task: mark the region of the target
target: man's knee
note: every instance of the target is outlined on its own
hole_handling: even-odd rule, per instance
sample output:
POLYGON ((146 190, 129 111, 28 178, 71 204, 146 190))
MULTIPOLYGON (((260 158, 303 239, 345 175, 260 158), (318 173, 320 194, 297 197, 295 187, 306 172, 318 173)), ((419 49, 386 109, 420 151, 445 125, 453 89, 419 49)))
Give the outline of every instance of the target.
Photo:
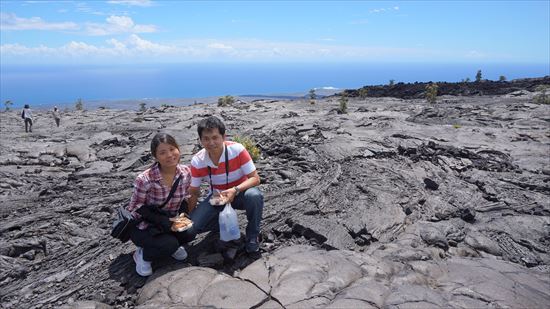
POLYGON ((244 192, 244 196, 247 201, 260 202, 264 201, 263 200, 263 195, 261 191, 255 187, 249 189, 244 192))

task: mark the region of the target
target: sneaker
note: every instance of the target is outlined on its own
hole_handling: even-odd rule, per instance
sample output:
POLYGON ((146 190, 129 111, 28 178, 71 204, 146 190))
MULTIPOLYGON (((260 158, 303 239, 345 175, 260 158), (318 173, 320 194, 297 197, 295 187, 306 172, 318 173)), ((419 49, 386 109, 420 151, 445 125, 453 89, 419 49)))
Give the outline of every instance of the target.
POLYGON ((143 250, 141 247, 137 247, 137 250, 133 253, 133 258, 136 264, 136 271, 139 275, 144 277, 149 276, 153 273, 152 269, 151 262, 150 262, 143 260, 143 250))
POLYGON ((247 253, 254 253, 259 252, 259 244, 258 237, 254 237, 253 239, 247 241, 245 247, 247 253))
POLYGON ((182 246, 180 246, 172 255, 173 258, 177 260, 182 261, 186 259, 188 255, 184 247, 182 246))

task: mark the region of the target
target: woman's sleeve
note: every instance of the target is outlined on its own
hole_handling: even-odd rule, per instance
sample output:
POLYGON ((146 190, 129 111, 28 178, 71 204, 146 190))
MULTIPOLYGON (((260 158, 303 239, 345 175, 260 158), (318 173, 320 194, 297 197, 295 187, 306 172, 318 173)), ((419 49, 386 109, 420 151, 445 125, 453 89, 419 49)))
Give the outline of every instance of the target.
POLYGON ((134 186, 132 196, 128 205, 127 210, 131 212, 136 219, 138 219, 141 217, 137 212, 137 210, 146 204, 147 194, 149 187, 149 183, 146 178, 141 175, 136 178, 134 182, 134 186))
POLYGON ((191 174, 191 170, 188 166, 184 165, 183 171, 184 170, 182 181, 182 185, 183 185, 185 190, 184 199, 188 199, 190 196, 189 188, 191 185, 191 181, 192 177, 191 174))

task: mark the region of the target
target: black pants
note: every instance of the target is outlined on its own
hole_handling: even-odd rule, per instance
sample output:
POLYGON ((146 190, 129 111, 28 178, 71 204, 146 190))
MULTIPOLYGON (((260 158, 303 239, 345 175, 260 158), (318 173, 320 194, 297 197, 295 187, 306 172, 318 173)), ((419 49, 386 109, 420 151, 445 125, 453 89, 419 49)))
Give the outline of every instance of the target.
POLYGON ((171 256, 180 246, 191 241, 195 238, 195 234, 187 231, 181 232, 177 232, 159 233, 153 232, 149 229, 141 230, 135 227, 130 236, 130 238, 135 245, 143 248, 143 259, 150 262, 158 259, 171 256))
POLYGON ((55 118, 55 121, 58 128, 60 124, 60 118, 55 118))
POLYGON ((25 118, 25 131, 28 132, 32 132, 32 119, 28 118, 25 118))

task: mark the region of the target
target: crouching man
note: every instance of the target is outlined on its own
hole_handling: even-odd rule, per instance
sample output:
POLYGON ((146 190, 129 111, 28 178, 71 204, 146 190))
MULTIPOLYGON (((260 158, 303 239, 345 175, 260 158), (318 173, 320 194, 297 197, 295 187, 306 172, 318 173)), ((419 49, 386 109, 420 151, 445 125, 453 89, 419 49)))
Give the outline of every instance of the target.
POLYGON ((213 116, 200 120, 197 129, 203 149, 193 156, 191 163, 191 184, 189 190, 191 196, 188 201, 190 216, 194 223, 193 228, 197 234, 218 228, 218 215, 224 209, 223 205, 211 205, 210 199, 216 191, 223 199, 231 204, 233 208, 246 211, 247 220, 245 249, 249 253, 254 254, 259 252, 259 241, 260 225, 264 203, 262 194, 257 187, 260 183, 260 179, 253 161, 250 155, 243 145, 235 142, 225 141, 225 126, 221 120, 213 116), (210 186, 209 196, 197 205, 200 192, 200 186, 203 181, 207 182, 210 186))

